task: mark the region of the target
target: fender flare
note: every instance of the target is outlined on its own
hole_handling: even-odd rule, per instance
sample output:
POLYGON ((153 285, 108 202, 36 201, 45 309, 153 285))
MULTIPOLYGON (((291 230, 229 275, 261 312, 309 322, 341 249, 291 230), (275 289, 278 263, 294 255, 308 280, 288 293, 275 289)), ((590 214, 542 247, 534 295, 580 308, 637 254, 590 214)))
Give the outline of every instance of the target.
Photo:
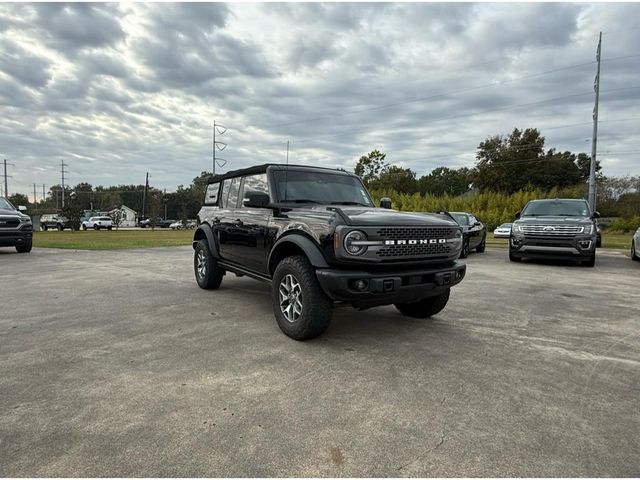
POLYGON ((270 252, 267 263, 270 272, 274 256, 274 252, 278 251, 280 246, 284 244, 292 244, 300 248, 305 254, 313 267, 320 268, 329 268, 329 267, 321 251, 315 243, 307 237, 300 234, 290 234, 284 236, 277 240, 270 252))
POLYGON ((199 236, 199 232, 203 233, 207 241, 211 254, 216 258, 220 258, 218 247, 215 238, 212 228, 207 224, 202 224, 195 230, 192 245, 195 250, 196 244, 200 241, 201 233, 199 236))

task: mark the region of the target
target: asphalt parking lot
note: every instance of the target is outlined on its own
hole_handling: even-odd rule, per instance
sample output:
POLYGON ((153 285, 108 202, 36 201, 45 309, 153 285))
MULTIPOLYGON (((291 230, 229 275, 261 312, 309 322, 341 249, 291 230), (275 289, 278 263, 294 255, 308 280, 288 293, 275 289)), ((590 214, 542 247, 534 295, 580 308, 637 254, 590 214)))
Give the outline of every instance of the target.
POLYGON ((193 278, 190 246, 139 250, 99 252, 36 249, 30 254, 15 254, 13 249, 0 249, 0 476, 578 476, 640 476, 640 266, 618 252, 601 252, 595 268, 537 263, 510 264, 504 249, 469 256, 467 278, 454 290, 447 309, 430 321, 402 318, 392 306, 363 311, 340 307, 329 330, 319 339, 299 344, 281 334, 272 316, 268 285, 227 275, 219 291, 200 291, 193 278))

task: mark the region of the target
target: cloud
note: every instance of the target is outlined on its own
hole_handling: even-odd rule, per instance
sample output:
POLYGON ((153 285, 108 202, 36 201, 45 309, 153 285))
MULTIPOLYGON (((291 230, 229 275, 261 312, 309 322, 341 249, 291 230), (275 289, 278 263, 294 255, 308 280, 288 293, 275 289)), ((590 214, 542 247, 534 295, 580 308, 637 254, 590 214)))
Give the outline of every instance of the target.
POLYGON ((0 142, 5 156, 16 164, 10 189, 27 192, 32 183, 52 185, 59 181, 59 160, 69 163, 70 183, 139 183, 150 170, 154 184, 172 190, 211 166, 211 126, 214 119, 230 128, 223 138, 229 145, 224 154, 230 169, 283 159, 286 142, 291 141, 290 161, 352 168, 359 157, 376 147, 386 152, 388 160, 424 175, 437 166, 473 166, 477 144, 489 135, 509 133, 513 128, 539 127, 550 148, 589 153, 597 34, 604 30, 599 142, 606 175, 640 173, 632 155, 615 153, 640 149, 635 134, 640 124, 637 113, 640 94, 637 77, 640 57, 618 58, 638 54, 640 30, 632 21, 640 16, 638 4, 370 4, 364 3, 188 4, 0 4, 0 142))

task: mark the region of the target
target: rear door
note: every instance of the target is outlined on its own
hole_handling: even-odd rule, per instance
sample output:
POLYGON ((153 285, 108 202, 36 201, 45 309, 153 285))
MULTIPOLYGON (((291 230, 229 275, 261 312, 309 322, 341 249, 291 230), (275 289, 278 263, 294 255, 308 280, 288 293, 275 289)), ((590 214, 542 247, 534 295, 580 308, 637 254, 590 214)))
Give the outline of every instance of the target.
POLYGON ((222 196, 220 200, 221 206, 219 213, 218 221, 215 227, 217 233, 219 244, 221 259, 236 262, 236 258, 234 254, 234 246, 237 224, 235 214, 236 212, 241 178, 237 177, 230 179, 226 179, 223 184, 222 196))
POLYGON ((273 215, 273 210, 265 208, 251 208, 243 206, 243 201, 249 191, 269 194, 267 175, 263 173, 244 177, 240 185, 237 205, 234 212, 232 254, 239 264, 255 272, 267 273, 267 262, 266 239, 270 221, 273 215))

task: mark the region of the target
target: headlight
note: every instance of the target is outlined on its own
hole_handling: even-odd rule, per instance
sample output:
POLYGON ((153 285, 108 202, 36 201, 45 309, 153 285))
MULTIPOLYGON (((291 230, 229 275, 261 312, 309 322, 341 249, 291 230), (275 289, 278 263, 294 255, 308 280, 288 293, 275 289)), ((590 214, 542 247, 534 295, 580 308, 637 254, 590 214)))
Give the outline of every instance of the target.
POLYGON ((354 230, 348 233, 345 237, 343 243, 345 249, 348 254, 353 255, 359 255, 365 252, 367 248, 367 244, 360 244, 367 241, 367 237, 365 233, 361 231, 354 230))
POLYGON ((589 225, 584 227, 584 232, 582 233, 589 235, 593 233, 593 225, 589 225))
POLYGON ((520 233, 524 231, 523 230, 522 225, 518 224, 514 224, 512 228, 513 231, 516 232, 520 233))
POLYGON ((31 222, 31 218, 28 216, 23 216, 19 217, 20 224, 29 223, 31 222))

